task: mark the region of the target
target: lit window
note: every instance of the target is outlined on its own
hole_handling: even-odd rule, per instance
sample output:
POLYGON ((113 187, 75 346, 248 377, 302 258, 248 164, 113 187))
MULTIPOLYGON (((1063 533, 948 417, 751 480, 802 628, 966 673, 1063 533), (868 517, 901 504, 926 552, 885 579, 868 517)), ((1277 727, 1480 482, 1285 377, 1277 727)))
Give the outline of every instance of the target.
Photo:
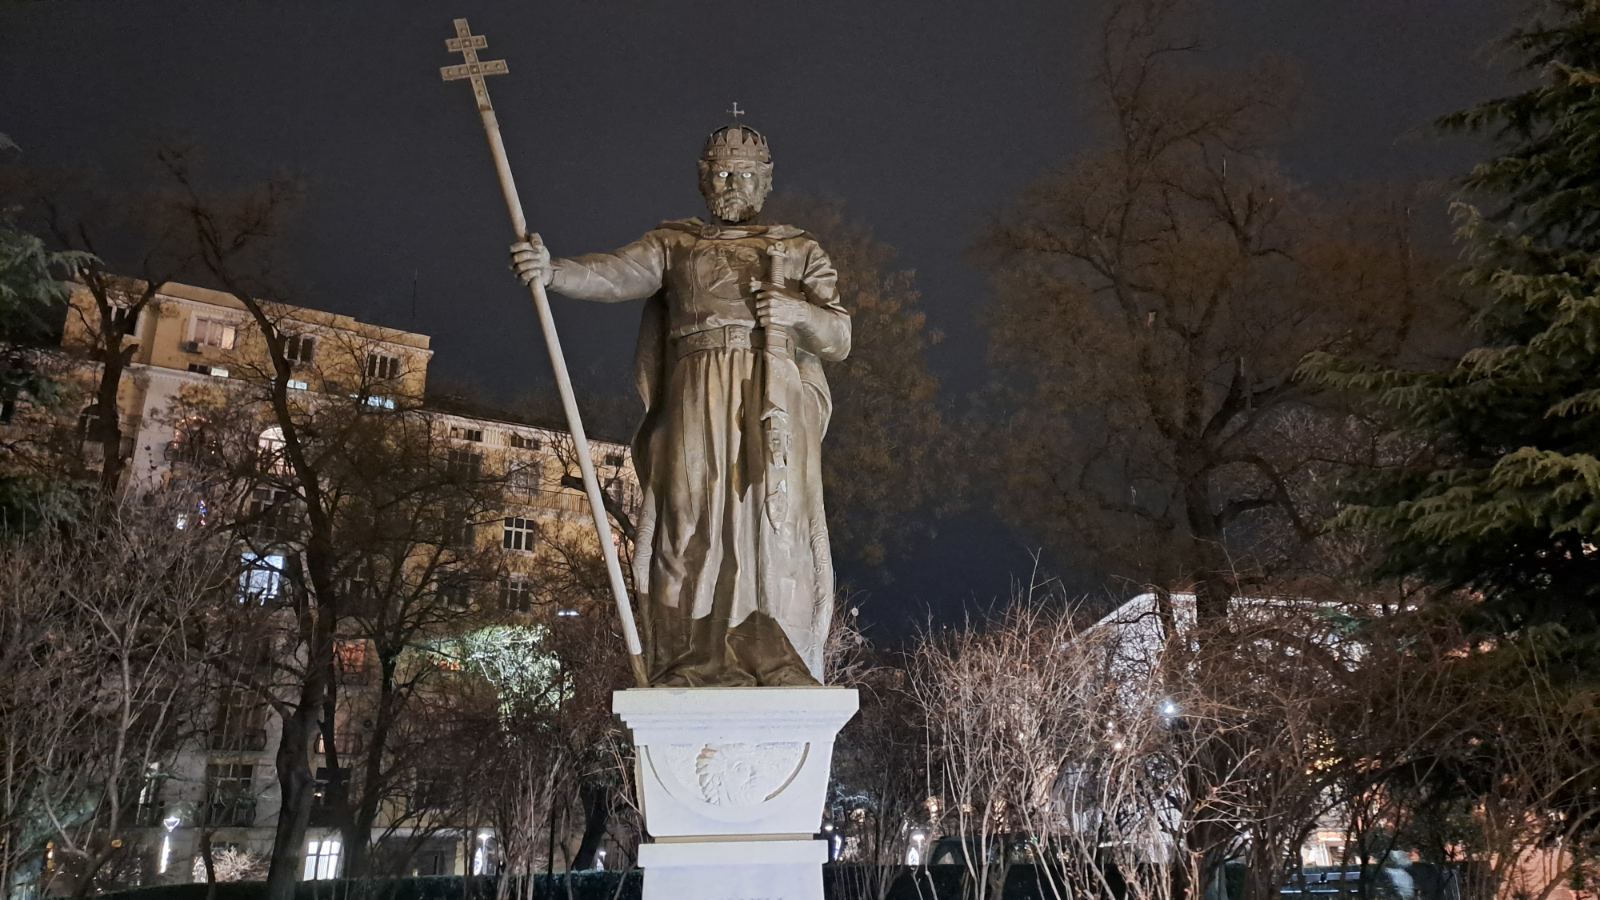
POLYGON ((334 649, 335 661, 339 673, 349 679, 359 679, 367 674, 368 666, 368 642, 364 639, 340 639, 335 641, 334 649))
POLYGON ((236 341, 236 326, 232 323, 210 318, 195 318, 194 323, 194 342, 199 345, 204 345, 226 350, 234 348, 236 341))
POLYGON ((367 355, 366 377, 377 379, 394 379, 400 374, 400 358, 383 354, 372 353, 367 355))
POLYGON ((278 597, 281 590, 285 559, 281 554, 269 554, 263 555, 247 552, 242 555, 244 569, 240 576, 240 602, 256 602, 265 604, 278 597))
POLYGON ((504 549, 518 551, 530 551, 534 549, 534 545, 536 533, 536 523, 531 519, 520 517, 506 517, 504 521, 503 540, 502 545, 504 549))
POLYGON ((284 351, 286 359, 292 363, 307 364, 313 362, 316 343, 315 337, 308 335, 291 335, 284 338, 284 351))
POLYGON ((285 445, 285 441, 281 427, 271 426, 261 432, 258 438, 258 449, 263 470, 280 473, 286 472, 288 468, 283 452, 285 445))
POLYGON ((312 840, 308 842, 303 880, 325 880, 337 877, 342 846, 340 840, 335 837, 321 840, 312 840))
POLYGON ((522 576, 508 576, 502 578, 500 584, 501 606, 507 611, 525 613, 531 611, 533 600, 533 586, 527 578, 522 576))

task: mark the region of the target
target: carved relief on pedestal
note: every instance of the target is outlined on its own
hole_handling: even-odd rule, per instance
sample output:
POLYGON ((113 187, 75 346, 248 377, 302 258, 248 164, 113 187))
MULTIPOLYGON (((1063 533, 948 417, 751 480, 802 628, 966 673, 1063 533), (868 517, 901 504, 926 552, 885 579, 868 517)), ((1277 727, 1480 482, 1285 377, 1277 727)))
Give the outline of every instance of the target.
POLYGON ((764 743, 672 744, 639 748, 651 771, 670 795, 679 801, 699 809, 701 814, 715 819, 732 820, 753 819, 764 814, 763 806, 778 797, 802 771, 810 752, 810 744, 806 742, 768 742, 764 743))

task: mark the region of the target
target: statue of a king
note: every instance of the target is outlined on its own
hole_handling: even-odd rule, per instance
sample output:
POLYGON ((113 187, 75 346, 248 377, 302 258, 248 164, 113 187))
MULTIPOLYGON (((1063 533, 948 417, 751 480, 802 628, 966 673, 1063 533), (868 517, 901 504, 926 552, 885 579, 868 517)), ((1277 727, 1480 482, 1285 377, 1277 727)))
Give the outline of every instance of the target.
POLYGON ((646 300, 636 353, 636 379, 646 411, 633 445, 634 463, 644 492, 633 565, 651 686, 793 686, 821 684, 824 648, 833 608, 833 572, 821 490, 820 444, 829 422, 832 400, 820 363, 844 359, 851 346, 851 322, 838 297, 836 270, 816 240, 798 227, 760 222, 757 217, 772 187, 772 163, 767 138, 749 127, 735 123, 710 134, 699 162, 699 184, 712 219, 668 220, 632 243, 613 251, 552 260, 538 235, 512 246, 512 267, 526 284, 537 278, 566 297, 603 302, 646 300))

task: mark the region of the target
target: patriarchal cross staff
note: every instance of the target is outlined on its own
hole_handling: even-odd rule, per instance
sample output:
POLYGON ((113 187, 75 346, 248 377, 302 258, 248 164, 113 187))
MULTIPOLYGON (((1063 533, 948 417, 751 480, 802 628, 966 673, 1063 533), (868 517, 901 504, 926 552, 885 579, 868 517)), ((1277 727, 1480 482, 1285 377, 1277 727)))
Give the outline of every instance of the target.
MULTIPOLYGON (((603 503, 602 496, 543 283, 536 280, 528 285, 541 325, 570 432, 574 440, 579 465, 620 620, 633 674, 640 688, 649 684, 635 620, 603 503)), ((486 47, 486 37, 472 34, 466 19, 454 19, 456 37, 446 40, 447 50, 464 54, 465 63, 440 68, 444 81, 467 79, 471 83, 516 238, 520 240, 529 232, 484 77, 509 73, 505 60, 479 61, 477 51, 486 47)))

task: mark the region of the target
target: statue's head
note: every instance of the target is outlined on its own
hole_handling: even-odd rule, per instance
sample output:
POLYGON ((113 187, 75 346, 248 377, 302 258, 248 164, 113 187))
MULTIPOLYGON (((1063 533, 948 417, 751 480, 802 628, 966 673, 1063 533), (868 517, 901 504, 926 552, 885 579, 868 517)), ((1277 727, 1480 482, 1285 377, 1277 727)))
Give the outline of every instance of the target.
POLYGON ((772 162, 766 138, 751 128, 735 124, 718 129, 708 137, 699 162, 700 187, 709 212, 720 222, 732 224, 749 221, 759 213, 772 187, 772 162))

